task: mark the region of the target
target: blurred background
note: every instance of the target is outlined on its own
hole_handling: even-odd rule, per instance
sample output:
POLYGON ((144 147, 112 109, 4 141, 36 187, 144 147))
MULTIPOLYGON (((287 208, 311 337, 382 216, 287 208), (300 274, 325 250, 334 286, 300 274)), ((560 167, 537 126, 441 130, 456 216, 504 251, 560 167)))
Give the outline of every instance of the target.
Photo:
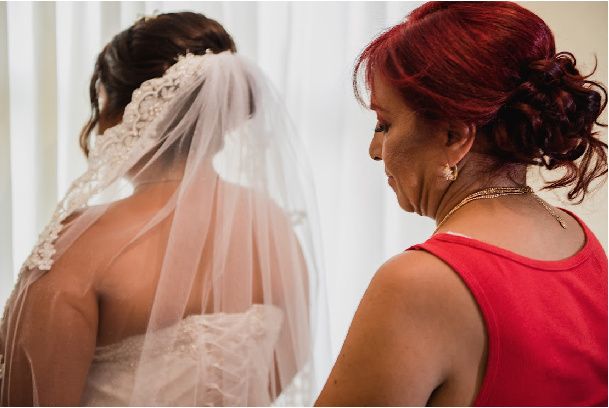
MULTIPOLYGON (((351 73, 357 55, 373 37, 401 20, 422 2, 0 2, 0 308, 4 305, 21 265, 72 180, 85 170, 86 161, 78 146, 78 135, 89 114, 88 87, 96 56, 111 38, 143 15, 173 11, 196 11, 219 21, 233 37, 240 52, 256 62, 271 79, 283 97, 305 147, 313 171, 320 217, 325 276, 327 280, 333 353, 337 354, 359 301, 373 274, 384 261, 413 244, 428 239, 435 226, 432 220, 403 212, 398 206, 394 194, 387 184, 382 165, 369 159, 368 147, 375 123, 375 115, 358 105, 352 94, 351 73)), ((592 78, 607 84, 607 2, 520 2, 536 13, 554 30, 558 51, 572 51, 582 72, 590 72, 598 58, 598 69, 592 78)), ((572 206, 567 203, 564 192, 541 192, 541 196, 554 204, 573 210, 587 222, 607 250, 607 186, 602 186, 581 205, 572 206)), ((540 187, 543 179, 554 176, 531 169, 530 185, 540 187)), ((600 128, 603 140, 607 140, 607 131, 600 128)))

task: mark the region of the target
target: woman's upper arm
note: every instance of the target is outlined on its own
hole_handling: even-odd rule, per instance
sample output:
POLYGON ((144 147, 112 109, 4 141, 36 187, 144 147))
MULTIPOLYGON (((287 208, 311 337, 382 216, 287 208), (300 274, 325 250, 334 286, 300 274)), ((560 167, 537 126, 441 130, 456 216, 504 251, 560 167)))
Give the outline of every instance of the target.
POLYGON ((97 298, 93 290, 82 286, 70 279, 62 279, 60 274, 49 271, 29 287, 17 325, 10 326, 5 340, 15 339, 13 347, 7 348, 6 363, 2 394, 2 405, 79 405, 90 365, 95 351, 98 316, 97 298))
POLYGON ((332 371, 315 405, 347 405, 351 406, 390 405, 425 405, 434 389, 442 383, 448 369, 448 359, 446 347, 447 331, 443 322, 444 317, 441 304, 436 301, 442 289, 437 280, 439 275, 429 270, 437 267, 437 262, 429 258, 429 253, 407 252, 393 258, 380 268, 371 282, 357 310, 343 346, 332 371))

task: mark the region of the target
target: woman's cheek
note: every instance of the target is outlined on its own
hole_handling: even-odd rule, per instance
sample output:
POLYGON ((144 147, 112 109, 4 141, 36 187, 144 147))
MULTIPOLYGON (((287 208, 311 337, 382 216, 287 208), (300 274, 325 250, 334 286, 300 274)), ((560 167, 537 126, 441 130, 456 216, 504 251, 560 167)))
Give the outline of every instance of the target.
POLYGON ((398 170, 400 166, 400 155, 397 147, 396 141, 392 139, 386 138, 383 143, 383 160, 388 171, 392 174, 398 170))
POLYGON ((387 149, 387 153, 384 158, 385 163, 388 171, 396 178, 400 178, 407 177, 409 170, 409 165, 412 161, 408 152, 399 145, 393 145, 388 143, 387 149))

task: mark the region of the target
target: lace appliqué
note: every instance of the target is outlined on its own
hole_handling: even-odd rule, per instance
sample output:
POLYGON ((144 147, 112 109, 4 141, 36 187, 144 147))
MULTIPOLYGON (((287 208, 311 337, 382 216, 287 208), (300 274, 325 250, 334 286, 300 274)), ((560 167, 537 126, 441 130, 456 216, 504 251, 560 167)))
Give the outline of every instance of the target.
POLYGON ((62 230, 64 221, 73 213, 86 207, 90 199, 113 183, 124 171, 129 159, 137 159, 157 143, 154 121, 180 90, 204 77, 205 69, 204 61, 208 58, 213 58, 215 54, 203 55, 188 54, 178 57, 178 61, 166 71, 162 77, 150 79, 133 92, 131 102, 126 106, 122 122, 106 131, 103 136, 98 138, 90 152, 87 170, 71 184, 64 198, 58 203, 50 221, 39 235, 38 240, 31 253, 23 264, 13 290, 6 303, 3 316, 0 320, 0 329, 4 324, 10 306, 13 302, 25 271, 35 269, 42 271, 50 270, 54 261, 53 257, 56 253, 55 242, 62 230))
POLYGON ((132 100, 125 109, 123 120, 120 124, 107 130, 96 142, 90 153, 88 170, 73 182, 65 196, 59 203, 50 221, 39 236, 38 242, 23 265, 29 269, 50 270, 53 264, 53 256, 56 252, 54 244, 62 229, 64 220, 76 211, 85 208, 92 196, 100 192, 115 181, 125 169, 123 168, 129 158, 139 157, 158 142, 155 138, 154 126, 150 126, 159 114, 185 85, 202 76, 203 67, 202 62, 209 55, 199 56, 188 54, 179 57, 178 62, 168 69, 163 76, 146 81, 132 94, 132 100))

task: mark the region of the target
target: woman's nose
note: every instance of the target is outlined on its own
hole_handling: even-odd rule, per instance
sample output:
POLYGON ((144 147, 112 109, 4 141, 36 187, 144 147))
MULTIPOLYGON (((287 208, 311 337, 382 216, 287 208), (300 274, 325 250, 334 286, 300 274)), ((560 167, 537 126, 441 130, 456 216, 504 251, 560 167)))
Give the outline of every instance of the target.
POLYGON ((370 144, 369 150, 369 154, 372 159, 376 161, 378 161, 382 160, 382 144, 379 136, 378 138, 376 133, 375 133, 370 144))

